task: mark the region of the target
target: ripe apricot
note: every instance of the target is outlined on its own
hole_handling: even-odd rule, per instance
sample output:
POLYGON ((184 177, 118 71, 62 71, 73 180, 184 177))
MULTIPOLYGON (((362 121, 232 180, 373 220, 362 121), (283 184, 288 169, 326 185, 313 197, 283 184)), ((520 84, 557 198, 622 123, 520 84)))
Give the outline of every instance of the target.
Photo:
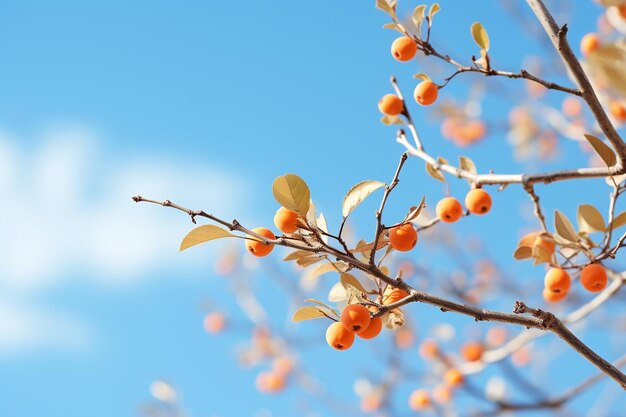
POLYGON ((261 372, 257 377, 255 383, 257 388, 260 392, 267 393, 274 393, 279 391, 283 389, 285 385, 285 380, 283 376, 275 373, 271 371, 261 372))
POLYGON ((343 326, 341 322, 334 322, 327 328, 326 335, 326 340, 328 344, 332 347, 337 350, 345 350, 351 347, 354 342, 355 337, 354 333, 349 331, 343 326))
POLYGON ((452 387, 460 386, 464 381, 464 377, 462 373, 457 369, 455 368, 450 368, 444 375, 444 380, 447 386, 452 387))
POLYGON ((297 212, 289 210, 281 206, 276 212, 274 218, 274 222, 276 226, 281 232, 286 233, 294 233, 298 228, 298 223, 299 215, 297 212))
POLYGON ((558 293, 567 293, 571 285, 571 279, 568 273, 564 270, 560 268, 552 268, 545 274, 544 284, 546 288, 553 292, 558 293))
POLYGON ((436 207, 436 213, 438 218, 442 221, 448 223, 452 223, 457 221, 463 214, 463 209, 460 202, 456 198, 452 197, 446 197, 439 201, 436 207))
POLYGON ((398 38, 392 43, 391 48, 391 53, 394 58, 399 61, 404 62, 411 60, 415 56, 417 52, 417 43, 412 39, 408 37, 404 36, 398 38))
POLYGON ((367 329, 371 321, 370 313, 368 309, 362 305, 358 304, 350 304, 343 309, 341 316, 341 323, 347 330, 354 333, 358 333, 367 329))
POLYGON ((383 297, 383 304, 387 305, 392 304, 405 298, 409 296, 409 295, 410 294, 403 290, 396 288, 394 288, 383 297))
POLYGON ((389 242, 392 247, 398 251, 404 252, 410 250, 414 248, 416 244, 418 239, 418 235, 416 230, 411 223, 406 223, 395 227, 389 230, 389 242))
POLYGON ((383 323, 381 317, 372 317, 369 324, 364 330, 356 334, 360 337, 364 339, 370 339, 374 338, 379 335, 382 329, 383 323))
POLYGON ((409 407, 414 411, 418 411, 426 409, 430 406, 430 398, 429 394, 426 390, 418 389, 413 391, 409 397, 409 407))
POLYGON ((609 110, 612 116, 620 122, 625 122, 626 120, 626 107, 619 102, 617 101, 610 101, 609 104, 609 110))
POLYGON ((465 206, 471 213, 479 215, 483 215, 489 212, 491 208, 492 204, 492 200, 488 192, 480 188, 476 188, 468 192, 465 198, 465 206))
POLYGON ((414 97, 417 103, 426 106, 433 104, 436 100, 438 96, 438 86, 428 79, 419 83, 416 87, 414 91, 414 97))
MULTIPOLYGON (((250 235, 250 239, 246 239, 245 244, 247 250, 253 255, 258 257, 262 257, 268 255, 272 250, 274 246, 273 244, 265 244, 258 240, 251 240, 251 239, 257 239, 251 236, 250 235)), ((251 230, 260 235, 272 240, 276 239, 275 235, 269 229, 262 227, 258 227, 251 230)))
POLYGON ((404 106, 403 102, 397 95, 391 94, 387 94, 380 99, 378 103, 378 108, 380 112, 387 115, 396 116, 402 113, 404 106))
POLYGON ((431 359, 436 358, 439 354, 439 349, 437 344, 435 340, 431 339, 427 339, 421 344, 419 348, 419 352, 420 356, 424 359, 431 359))
POLYGON ((584 35, 580 43, 580 48, 583 55, 588 55, 599 47, 600 43, 598 35, 594 33, 589 33, 584 35))
POLYGON ((567 292, 556 293, 547 288, 544 288, 542 293, 543 297, 546 302, 551 303, 559 302, 563 300, 567 297, 567 292))
POLYGON ((221 332, 225 326, 225 318, 222 312, 213 312, 206 315, 203 321, 203 326, 206 332, 214 334, 221 332))
POLYGON ((461 353, 463 358, 468 361, 471 362, 477 361, 481 359, 484 352, 484 347, 482 343, 474 341, 471 341, 464 344, 461 349, 461 353))
POLYGON ((598 292, 603 290, 606 286, 608 280, 606 270, 599 264, 595 263, 586 266, 582 269, 581 273, 580 278, 581 283, 585 289, 591 292, 598 292))

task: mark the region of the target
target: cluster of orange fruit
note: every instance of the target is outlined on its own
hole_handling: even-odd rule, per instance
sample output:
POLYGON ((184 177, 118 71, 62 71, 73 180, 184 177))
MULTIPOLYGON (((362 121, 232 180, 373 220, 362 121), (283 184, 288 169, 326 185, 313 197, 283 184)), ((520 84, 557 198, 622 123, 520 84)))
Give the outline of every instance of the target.
MULTIPOLYGON (((415 56, 418 50, 418 46, 415 40, 407 36, 403 36, 395 39, 391 46, 391 54, 397 61, 406 62, 412 60, 415 56)), ((421 105, 427 106, 432 104, 437 100, 439 87, 430 80, 424 80, 417 85, 414 91, 414 100, 421 105)), ((379 102, 378 106, 380 111, 384 114, 391 116, 398 116, 404 111, 404 103, 397 95, 389 94, 383 97, 379 102)))
POLYGON ((328 328, 326 332, 326 340, 329 345, 337 350, 346 350, 352 346, 357 335, 364 339, 372 339, 379 335, 384 325, 380 316, 372 317, 369 309, 360 304, 350 304, 343 309, 340 321, 332 323, 328 328))
MULTIPOLYGON (((566 298, 571 286, 571 277, 563 268, 551 268, 546 274, 544 280, 544 286, 543 295, 545 300, 549 302, 559 302, 566 298)), ((580 276, 580 281, 583 287, 590 292, 597 292, 601 291, 606 287, 608 280, 606 271, 599 263, 592 263, 582 268, 580 276)))

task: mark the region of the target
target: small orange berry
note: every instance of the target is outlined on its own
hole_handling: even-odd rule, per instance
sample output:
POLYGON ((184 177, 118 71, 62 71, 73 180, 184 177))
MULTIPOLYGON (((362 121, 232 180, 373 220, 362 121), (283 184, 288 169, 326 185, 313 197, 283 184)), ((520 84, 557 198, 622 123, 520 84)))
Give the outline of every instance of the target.
POLYGON ((470 190, 466 196, 465 201, 465 205, 468 210, 473 214, 482 215, 487 213, 490 211, 492 204, 492 200, 488 192, 480 188, 475 188, 477 189, 470 190))
POLYGON ((552 303, 559 302, 563 300, 567 297, 567 292, 556 293, 547 288, 543 288, 543 297, 546 302, 552 303))
POLYGON ((600 264, 594 263, 584 267, 581 272, 580 279, 581 283, 585 289, 591 292, 598 292, 603 290, 606 286, 608 280, 606 270, 600 264))
POLYGON ((280 391, 284 388, 285 384, 285 380, 283 376, 270 371, 259 373, 256 379, 256 386, 259 391, 265 393, 274 393, 280 391))
POLYGON ((370 339, 374 338, 379 335, 383 327, 383 323, 381 317, 373 317, 370 322, 368 326, 362 331, 356 334, 360 337, 364 339, 370 339))
POLYGON ((433 104, 436 100, 438 96, 438 86, 428 79, 419 83, 416 87, 414 91, 414 97, 417 103, 426 106, 433 104))
POLYGON ((626 107, 619 102, 617 101, 610 101, 609 104, 609 110, 612 116, 620 122, 626 122, 626 107))
POLYGON ((425 390, 421 389, 417 389, 410 394, 409 401, 409 407, 414 411, 418 411, 426 409, 430 406, 430 398, 429 393, 425 390))
POLYGON ((568 273, 564 270, 560 268, 552 268, 546 273, 544 281, 545 288, 546 288, 553 292, 558 293, 567 293, 571 285, 571 279, 568 273))
POLYGON ((419 348, 419 352, 420 356, 424 359, 431 359, 436 358, 439 354, 439 349, 437 344, 435 340, 431 339, 427 339, 421 344, 419 348))
POLYGON ((289 210, 281 206, 276 212, 274 218, 274 222, 276 226, 281 232, 286 233, 294 233, 298 228, 298 223, 299 215, 297 212, 289 210))
POLYGON ((443 404, 445 404, 449 402, 452 396, 452 392, 451 392, 450 388, 445 385, 442 384, 435 387, 432 392, 432 396, 434 400, 438 403, 443 404))
POLYGON ((368 309, 362 305, 358 304, 350 304, 343 309, 341 316, 341 323, 347 330, 354 333, 358 333, 367 329, 371 321, 370 313, 368 309))
MULTIPOLYGON (((253 255, 258 257, 262 257, 268 255, 272 250, 274 246, 273 244, 265 244, 257 240, 250 240, 252 239, 257 239, 249 235, 250 239, 246 239, 245 242, 246 249, 253 255)), ((268 239, 272 240, 276 239, 275 235, 269 229, 262 227, 253 228, 252 231, 268 239)))
POLYGON ((417 43, 412 39, 408 37, 404 36, 398 38, 392 43, 391 48, 391 53, 394 58, 399 61, 404 62, 411 60, 415 56, 417 52, 417 43))
POLYGON ((225 326, 225 318, 222 312, 213 312, 206 315, 203 322, 203 326, 206 332, 214 334, 221 332, 225 326))
POLYGON ((481 359, 484 352, 484 347, 482 343, 473 341, 474 342, 468 342, 464 344, 461 350, 461 354, 466 361, 473 362, 477 361, 481 359))
POLYGON ((389 242, 392 247, 398 251, 404 252, 408 251, 414 248, 416 244, 418 239, 418 235, 416 230, 410 222, 395 227, 389 230, 389 242))
POLYGON ((397 95, 391 94, 387 94, 380 99, 378 103, 378 108, 380 112, 387 115, 396 116, 402 113, 404 106, 403 102, 397 95))
POLYGON ((459 386, 464 382, 464 376, 458 369, 452 368, 445 373, 444 378, 445 383, 450 387, 454 387, 459 386))
POLYGON ((580 43, 580 49, 584 56, 589 54, 598 48, 600 44, 598 35, 594 33, 589 33, 584 35, 580 43))
POLYGON ((355 337, 354 333, 349 331, 343 326, 341 322, 333 322, 328 328, 326 332, 326 340, 328 344, 332 347, 337 350, 345 350, 351 347, 354 342, 355 337))
POLYGON ((438 218, 442 221, 448 223, 452 223, 457 221, 463 214, 463 209, 459 201, 453 197, 446 197, 439 201, 436 207, 436 213, 438 218))

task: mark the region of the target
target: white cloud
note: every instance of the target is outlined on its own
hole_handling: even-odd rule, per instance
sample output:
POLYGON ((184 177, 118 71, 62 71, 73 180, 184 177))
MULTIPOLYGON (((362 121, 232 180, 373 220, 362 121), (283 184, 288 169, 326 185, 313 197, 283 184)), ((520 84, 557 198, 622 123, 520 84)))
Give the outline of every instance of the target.
POLYGON ((37 350, 74 352, 92 348, 97 332, 87 320, 77 317, 75 313, 62 311, 64 306, 42 307, 48 291, 80 281, 100 286, 127 285, 169 272, 178 279, 184 274, 206 266, 209 260, 206 249, 178 253, 179 240, 194 226, 184 213, 153 205, 134 203, 130 198, 137 193, 157 199, 170 199, 192 208, 202 208, 231 219, 236 211, 241 216, 247 192, 247 184, 233 172, 199 162, 178 160, 152 155, 127 156, 117 152, 109 155, 93 132, 75 127, 64 127, 47 131, 34 140, 18 140, 0 131, 0 356, 21 351, 37 350))
POLYGON ((243 206, 246 184, 234 174, 218 169, 147 156, 111 161, 99 156, 97 142, 89 132, 74 128, 47 132, 34 153, 18 148, 14 141, 0 135, 0 188, 3 197, 0 221, 0 290, 36 291, 44 289, 80 272, 86 278, 111 283, 134 280, 166 267, 193 265, 207 257, 191 253, 178 254, 177 249, 180 238, 193 226, 186 215, 163 207, 135 204, 130 197, 138 193, 158 199, 168 198, 194 208, 210 209, 228 218, 243 206))

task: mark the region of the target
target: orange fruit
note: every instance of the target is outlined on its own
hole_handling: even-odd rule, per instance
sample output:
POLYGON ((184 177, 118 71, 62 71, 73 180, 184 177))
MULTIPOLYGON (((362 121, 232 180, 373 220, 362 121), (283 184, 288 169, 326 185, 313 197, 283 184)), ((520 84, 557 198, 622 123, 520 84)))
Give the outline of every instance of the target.
POLYGON ((378 108, 381 113, 388 115, 395 116, 401 114, 404 108, 404 104, 402 100, 396 95, 392 94, 387 94, 380 99, 378 103, 378 108))
POLYGON ((552 268, 545 274, 544 284, 546 288, 553 292, 558 293, 567 293, 571 285, 571 279, 568 273, 564 270, 560 268, 552 268))
POLYGON ((410 250, 414 248, 416 244, 418 239, 418 235, 416 230, 414 226, 409 222, 395 227, 390 229, 389 234, 389 242, 392 247, 398 251, 404 252, 410 250))
POLYGON ((213 334, 221 332, 225 326, 225 318, 222 312, 213 312, 206 315, 203 321, 203 326, 205 330, 209 333, 213 333, 213 334))
POLYGON ((589 33, 584 35, 580 43, 580 48, 583 55, 588 55, 599 47, 600 43, 598 35, 594 33, 589 33))
POLYGON ((412 392, 409 397, 409 407, 414 411, 418 411, 426 409, 430 406, 430 398, 429 393, 425 390, 421 389, 417 389, 412 392))
POLYGON ((556 293, 547 288, 544 288, 543 293, 542 292, 543 297, 546 302, 551 303, 559 302, 563 300, 567 297, 567 292, 556 293))
POLYGON ((298 223, 299 215, 297 212, 289 210, 281 206, 276 212, 274 218, 274 222, 276 226, 281 232, 286 233, 294 233, 298 228, 298 223))
POLYGON ((341 323, 349 332, 358 333, 367 329, 371 321, 370 313, 368 309, 362 305, 358 304, 350 304, 343 309, 341 316, 341 323))
POLYGON ((619 102, 617 101, 613 101, 613 100, 609 102, 609 110, 612 116, 620 122, 625 122, 626 120, 626 107, 619 102))
POLYGON ((327 328, 326 335, 326 340, 329 345, 333 348, 337 350, 345 350, 351 347, 354 342, 355 338, 354 333, 349 331, 343 326, 341 322, 334 322, 327 328))
POLYGON ((259 374, 256 379, 256 386, 259 391, 265 393, 274 393, 280 391, 284 388, 285 384, 285 380, 283 376, 270 371, 266 371, 259 374))
POLYGON ((436 358, 439 354, 439 349, 436 341, 431 339, 427 339, 420 345, 419 349, 419 353, 422 358, 427 359, 431 359, 436 358))
POLYGON ((415 56, 417 52, 417 43, 412 39, 408 37, 404 36, 398 38, 392 43, 391 48, 391 53, 394 58, 399 61, 404 62, 411 60, 415 56))
POLYGON ((488 192, 480 188, 476 188, 468 192, 465 199, 465 205, 468 210, 473 214, 482 215, 487 213, 490 211, 492 204, 492 200, 488 192))
POLYGON ((374 338, 379 335, 383 326, 382 318, 378 316, 371 318, 369 325, 363 330, 356 334, 360 337, 364 339, 370 339, 374 338))
POLYGON ((462 373, 457 369, 453 368, 450 368, 444 375, 444 380, 447 386, 452 387, 460 386, 464 381, 464 377, 462 373))
POLYGON ((598 292, 603 290, 606 286, 608 280, 606 270, 600 264, 594 263, 584 267, 581 272, 580 279, 581 283, 585 289, 591 292, 598 292))
POLYGON ((462 356, 466 361, 473 362, 478 361, 481 359, 484 352, 484 346, 479 342, 471 341, 463 345, 461 351, 462 356))
POLYGON ((414 97, 416 102, 422 105, 427 106, 433 104, 436 100, 438 96, 438 86, 428 79, 419 83, 416 87, 414 91, 414 97))
MULTIPOLYGON (((250 239, 246 239, 245 242, 246 249, 253 255, 258 257, 262 257, 268 255, 272 250, 274 246, 273 244, 264 244, 263 242, 256 240, 250 240, 252 239, 257 239, 249 235, 250 239)), ((252 231, 271 240, 276 239, 275 235, 269 229, 262 227, 253 228, 252 231)))
POLYGON ((442 221, 448 223, 452 223, 457 221, 463 214, 463 209, 459 201, 453 197, 446 197, 439 201, 436 207, 436 213, 438 218, 442 221))

